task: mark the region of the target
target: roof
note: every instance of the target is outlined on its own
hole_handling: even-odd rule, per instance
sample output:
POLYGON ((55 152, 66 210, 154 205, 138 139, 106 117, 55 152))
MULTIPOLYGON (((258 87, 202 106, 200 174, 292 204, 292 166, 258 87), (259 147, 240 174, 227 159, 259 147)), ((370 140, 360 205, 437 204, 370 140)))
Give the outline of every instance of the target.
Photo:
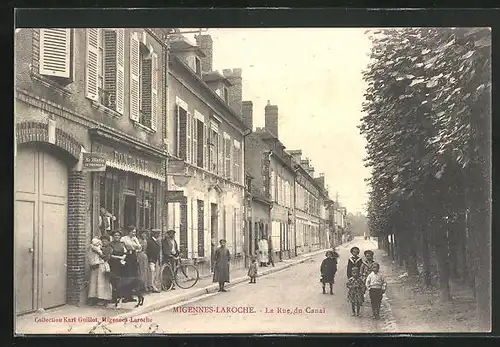
POLYGON ((222 81, 223 82, 228 86, 232 86, 232 83, 225 77, 217 71, 212 71, 210 72, 204 72, 202 76, 202 79, 207 83, 218 81, 222 81))
POLYGON ((197 46, 192 44, 185 40, 181 39, 173 41, 169 42, 170 50, 171 51, 175 53, 176 52, 186 52, 190 51, 195 52, 198 56, 203 57, 205 57, 205 55, 201 49, 197 46))

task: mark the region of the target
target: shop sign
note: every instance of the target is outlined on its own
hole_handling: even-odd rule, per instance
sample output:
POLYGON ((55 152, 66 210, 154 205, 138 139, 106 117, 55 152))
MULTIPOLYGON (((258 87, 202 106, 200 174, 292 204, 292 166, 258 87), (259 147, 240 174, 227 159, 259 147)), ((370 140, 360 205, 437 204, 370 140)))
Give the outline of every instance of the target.
POLYGON ((81 154, 83 155, 82 159, 83 167, 82 166, 83 171, 97 172, 101 172, 106 170, 106 159, 104 155, 96 153, 89 153, 85 152, 81 154))
POLYGON ((186 199, 186 198, 183 191, 167 191, 166 194, 166 199, 167 203, 181 203, 185 201, 186 199))
POLYGON ((118 163, 139 168, 143 170, 145 170, 148 168, 148 164, 146 160, 135 157, 131 155, 122 153, 115 150, 113 153, 114 160, 118 163))

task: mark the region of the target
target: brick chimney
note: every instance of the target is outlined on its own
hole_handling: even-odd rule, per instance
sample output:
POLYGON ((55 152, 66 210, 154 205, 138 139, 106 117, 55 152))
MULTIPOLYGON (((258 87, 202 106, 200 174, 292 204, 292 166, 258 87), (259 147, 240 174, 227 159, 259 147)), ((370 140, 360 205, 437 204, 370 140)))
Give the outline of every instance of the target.
POLYGON ((228 88, 228 102, 231 108, 233 108, 240 116, 242 112, 242 68, 235 68, 233 69, 223 69, 223 76, 233 85, 228 88))
POLYGON ((195 37, 197 45, 200 49, 206 56, 200 58, 202 67, 202 72, 206 73, 207 72, 211 72, 213 68, 213 41, 210 35, 196 35, 195 37))
POLYGON ((265 108, 265 128, 270 132, 277 138, 279 138, 278 135, 278 106, 276 105, 271 105, 269 99, 265 108))
POLYGON ((242 104, 242 119, 245 125, 247 125, 252 131, 253 129, 253 102, 251 101, 243 101, 242 104))

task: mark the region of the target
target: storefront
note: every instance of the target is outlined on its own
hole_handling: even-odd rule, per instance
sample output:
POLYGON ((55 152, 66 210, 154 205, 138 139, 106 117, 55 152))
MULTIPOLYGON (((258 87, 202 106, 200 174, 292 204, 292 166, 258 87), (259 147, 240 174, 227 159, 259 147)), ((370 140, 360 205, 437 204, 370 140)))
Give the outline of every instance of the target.
POLYGON ((93 235, 109 234, 112 230, 125 230, 130 226, 148 230, 163 227, 162 210, 165 177, 164 175, 163 156, 148 148, 139 148, 135 146, 115 143, 106 141, 101 137, 96 136, 92 144, 92 152, 106 159, 105 171, 92 173, 93 189, 93 210, 94 214, 93 223, 94 227, 93 235))

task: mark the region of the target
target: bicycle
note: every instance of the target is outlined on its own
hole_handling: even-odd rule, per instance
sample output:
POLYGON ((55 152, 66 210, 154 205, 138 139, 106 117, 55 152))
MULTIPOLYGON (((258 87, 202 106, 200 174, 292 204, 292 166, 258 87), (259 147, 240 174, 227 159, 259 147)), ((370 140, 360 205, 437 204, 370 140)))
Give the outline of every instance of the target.
POLYGON ((169 262, 163 264, 160 271, 162 288, 164 290, 169 290, 173 287, 174 283, 180 288, 184 289, 188 289, 193 287, 198 282, 199 278, 199 272, 196 266, 192 264, 182 264, 182 260, 178 257, 173 259, 175 259, 175 264, 173 269, 169 262))

